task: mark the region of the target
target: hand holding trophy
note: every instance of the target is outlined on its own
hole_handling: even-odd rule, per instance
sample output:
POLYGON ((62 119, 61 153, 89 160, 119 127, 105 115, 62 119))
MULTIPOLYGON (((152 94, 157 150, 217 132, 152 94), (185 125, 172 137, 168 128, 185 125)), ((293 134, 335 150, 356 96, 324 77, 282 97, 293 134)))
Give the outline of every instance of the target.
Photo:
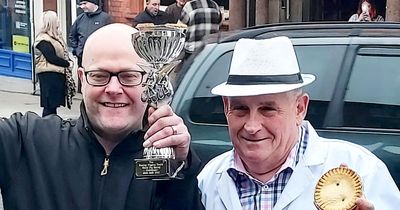
MULTIPOLYGON (((146 87, 142 95, 142 101, 146 102, 152 107, 157 108, 163 105, 170 103, 173 95, 173 88, 169 79, 168 75, 180 61, 175 59, 179 56, 183 48, 185 40, 185 33, 178 28, 161 25, 153 25, 145 27, 141 27, 139 32, 132 34, 132 43, 135 50, 138 55, 148 63, 138 65, 149 74, 147 80, 142 84, 146 87)), ((161 180, 179 178, 178 173, 183 167, 184 163, 175 159, 175 154, 174 149, 169 147, 161 148, 150 147, 144 149, 144 159, 135 159, 135 174, 137 179, 146 179, 161 180)))

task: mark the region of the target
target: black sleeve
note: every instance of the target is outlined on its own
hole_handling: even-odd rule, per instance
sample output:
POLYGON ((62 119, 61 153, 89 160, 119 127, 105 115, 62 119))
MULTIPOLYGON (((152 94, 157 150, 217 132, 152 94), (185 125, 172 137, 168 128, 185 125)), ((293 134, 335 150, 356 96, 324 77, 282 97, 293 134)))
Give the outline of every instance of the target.
POLYGON ((183 172, 184 178, 180 180, 178 179, 174 179, 166 181, 157 181, 156 194, 153 205, 155 205, 153 209, 178 210, 204 210, 204 206, 202 205, 201 200, 200 190, 198 189, 198 185, 197 176, 200 171, 201 162, 194 150, 190 148, 187 160, 188 162, 188 167, 183 172))
POLYGON ((36 47, 39 51, 40 50, 43 55, 49 63, 59 66, 64 67, 69 67, 70 63, 66 60, 57 56, 56 53, 55 49, 51 43, 47 41, 43 40, 36 45, 36 47))
POLYGON ((73 24, 71 27, 68 39, 69 39, 69 43, 71 48, 76 49, 78 46, 78 39, 77 24, 78 24, 77 22, 79 21, 78 18, 77 19, 73 24))

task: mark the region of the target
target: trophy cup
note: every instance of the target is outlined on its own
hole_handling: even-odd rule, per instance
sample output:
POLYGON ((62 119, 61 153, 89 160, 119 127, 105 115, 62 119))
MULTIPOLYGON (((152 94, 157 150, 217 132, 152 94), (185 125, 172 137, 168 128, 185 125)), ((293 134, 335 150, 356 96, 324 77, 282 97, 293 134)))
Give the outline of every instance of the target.
MULTIPOLYGON (((165 104, 169 104, 172 98, 173 93, 173 89, 170 81, 168 75, 181 60, 173 60, 178 57, 183 48, 185 40, 185 33, 177 28, 169 27, 161 25, 142 27, 139 32, 132 34, 132 44, 137 54, 149 64, 138 64, 141 68, 147 72, 148 76, 144 83, 145 89, 141 96, 143 102, 148 102, 149 105, 155 108, 165 104)), ((174 149, 169 147, 163 148, 157 148, 151 147, 144 149, 143 155, 144 159, 135 159, 135 176, 139 179, 165 180, 172 179, 179 179, 183 177, 178 176, 178 172, 183 168, 185 162, 176 160, 174 149)))

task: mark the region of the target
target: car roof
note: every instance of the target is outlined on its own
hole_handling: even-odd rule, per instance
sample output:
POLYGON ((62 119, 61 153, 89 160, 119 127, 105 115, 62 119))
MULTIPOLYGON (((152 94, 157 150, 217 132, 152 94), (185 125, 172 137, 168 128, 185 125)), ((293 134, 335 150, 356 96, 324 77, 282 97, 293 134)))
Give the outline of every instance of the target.
POLYGON ((326 37, 345 37, 349 36, 368 37, 400 37, 400 23, 390 22, 368 23, 359 22, 361 23, 337 22, 302 22, 298 23, 287 23, 269 24, 251 27, 239 30, 225 31, 207 36, 204 40, 205 44, 214 43, 221 43, 234 42, 242 38, 269 38, 279 36, 287 36, 291 38, 326 37))

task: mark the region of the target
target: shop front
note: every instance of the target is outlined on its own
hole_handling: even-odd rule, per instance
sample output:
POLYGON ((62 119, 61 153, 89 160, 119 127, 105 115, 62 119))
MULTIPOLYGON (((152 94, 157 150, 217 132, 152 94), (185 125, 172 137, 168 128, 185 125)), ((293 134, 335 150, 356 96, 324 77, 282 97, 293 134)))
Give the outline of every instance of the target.
POLYGON ((31 14, 30 7, 31 5, 29 0, 0 0, 0 75, 12 76, 21 78, 32 79, 32 70, 31 41, 31 14))

